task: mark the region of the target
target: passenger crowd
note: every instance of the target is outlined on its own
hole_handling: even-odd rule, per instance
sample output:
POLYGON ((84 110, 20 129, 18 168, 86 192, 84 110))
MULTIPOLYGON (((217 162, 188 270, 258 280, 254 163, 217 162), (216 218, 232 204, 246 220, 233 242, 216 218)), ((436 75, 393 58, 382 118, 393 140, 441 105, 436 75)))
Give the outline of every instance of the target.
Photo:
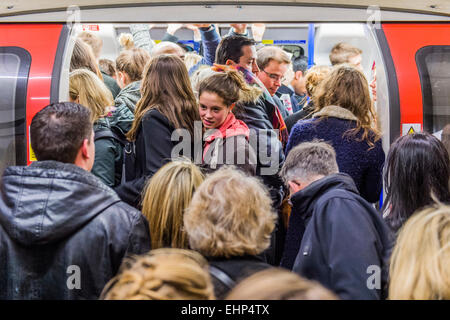
POLYGON ((7 167, 1 180, 0 215, 0 299, 320 299, 450 299, 450 192, 449 133, 444 130, 441 141, 425 131, 398 137, 385 155, 374 103, 377 83, 365 77, 361 64, 363 51, 346 43, 336 43, 330 54, 331 66, 308 66, 308 57, 290 54, 279 47, 263 45, 264 24, 252 25, 252 39, 245 25, 236 25, 222 38, 213 24, 189 25, 201 45, 198 53, 180 43, 174 33, 183 25, 170 25, 162 42, 156 43, 150 38, 149 25, 131 25, 131 33, 119 36, 123 49, 115 61, 101 59, 102 39, 86 31, 77 36, 70 66, 68 101, 46 106, 33 117, 30 128, 31 145, 38 160, 27 166, 7 167))

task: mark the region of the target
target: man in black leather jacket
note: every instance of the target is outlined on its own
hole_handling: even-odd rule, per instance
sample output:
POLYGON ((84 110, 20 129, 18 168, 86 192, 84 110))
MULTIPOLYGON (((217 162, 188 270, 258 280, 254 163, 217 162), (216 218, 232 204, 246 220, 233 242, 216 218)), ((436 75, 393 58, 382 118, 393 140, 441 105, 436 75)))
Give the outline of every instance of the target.
POLYGON ((106 283, 116 274, 123 258, 128 254, 140 254, 150 250, 150 237, 147 222, 141 213, 121 201, 114 191, 89 172, 93 164, 95 151, 90 111, 81 105, 73 103, 57 103, 46 107, 35 115, 30 126, 31 144, 38 160, 29 166, 10 167, 5 170, 1 183, 0 212, 0 299, 97 299, 106 283))

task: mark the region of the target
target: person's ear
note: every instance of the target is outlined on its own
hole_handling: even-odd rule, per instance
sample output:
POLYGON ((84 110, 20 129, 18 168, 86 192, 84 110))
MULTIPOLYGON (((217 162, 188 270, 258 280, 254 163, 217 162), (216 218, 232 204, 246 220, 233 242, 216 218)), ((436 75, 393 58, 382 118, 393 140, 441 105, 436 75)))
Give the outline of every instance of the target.
POLYGON ((226 61, 226 65, 230 66, 234 66, 237 64, 235 62, 229 59, 226 61))
POLYGON ((302 78, 303 76, 303 72, 299 70, 300 71, 296 71, 294 76, 295 80, 298 80, 302 78))
POLYGON ((85 160, 90 158, 89 149, 89 139, 84 139, 81 148, 81 154, 85 160))
POLYGON ((288 183, 291 194, 293 194, 300 190, 300 188, 299 184, 294 182, 295 181, 288 181, 288 183))

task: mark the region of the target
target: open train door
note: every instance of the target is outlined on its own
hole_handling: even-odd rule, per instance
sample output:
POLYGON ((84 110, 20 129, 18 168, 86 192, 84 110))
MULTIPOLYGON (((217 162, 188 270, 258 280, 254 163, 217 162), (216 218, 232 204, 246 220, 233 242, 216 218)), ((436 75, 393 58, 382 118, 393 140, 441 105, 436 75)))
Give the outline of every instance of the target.
POLYGON ((59 100, 60 90, 60 82, 63 63, 64 51, 68 42, 69 29, 63 24, 22 24, 6 23, 0 25, 0 175, 7 166, 14 165, 26 165, 35 159, 30 146, 29 127, 34 115, 45 106, 59 100))
POLYGON ((376 32, 384 58, 389 79, 390 131, 391 142, 400 135, 423 130, 434 134, 440 138, 440 131, 450 120, 450 24, 446 23, 384 23, 381 28, 376 32))

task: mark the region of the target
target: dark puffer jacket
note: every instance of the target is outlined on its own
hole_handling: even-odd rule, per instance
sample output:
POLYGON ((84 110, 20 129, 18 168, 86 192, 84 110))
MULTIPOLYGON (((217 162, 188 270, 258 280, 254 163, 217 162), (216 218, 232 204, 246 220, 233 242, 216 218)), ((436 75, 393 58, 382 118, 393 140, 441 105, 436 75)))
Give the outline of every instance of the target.
POLYGON ((141 213, 121 201, 115 193, 92 174, 74 165, 51 161, 38 161, 27 167, 10 167, 6 169, 1 182, 0 215, 0 299, 97 299, 106 283, 116 274, 124 257, 129 254, 139 254, 147 252, 150 248, 150 237, 147 222, 141 213))
POLYGON ((366 201, 360 197, 353 181, 347 174, 337 173, 320 179, 294 194, 291 198, 293 207, 289 223, 282 265, 296 257, 292 270, 304 277, 317 281, 337 294, 342 299, 380 299, 385 297, 388 275, 388 262, 394 241, 392 234, 379 213, 366 201))

